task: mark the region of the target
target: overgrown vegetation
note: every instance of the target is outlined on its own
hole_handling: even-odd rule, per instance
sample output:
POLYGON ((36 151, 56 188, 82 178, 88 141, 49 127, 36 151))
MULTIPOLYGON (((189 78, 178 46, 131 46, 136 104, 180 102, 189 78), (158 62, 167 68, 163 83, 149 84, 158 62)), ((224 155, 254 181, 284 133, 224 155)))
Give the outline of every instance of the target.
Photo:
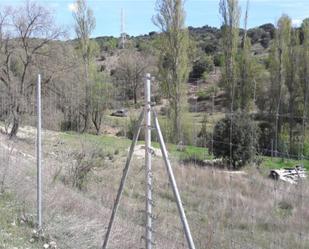
POLYGON ((258 139, 258 131, 256 126, 251 120, 249 116, 245 114, 241 114, 237 113, 232 116, 227 116, 223 119, 218 122, 214 128, 213 141, 213 152, 215 157, 224 158, 227 162, 230 168, 238 169, 245 165, 249 162, 253 161, 256 155, 256 151, 258 139))

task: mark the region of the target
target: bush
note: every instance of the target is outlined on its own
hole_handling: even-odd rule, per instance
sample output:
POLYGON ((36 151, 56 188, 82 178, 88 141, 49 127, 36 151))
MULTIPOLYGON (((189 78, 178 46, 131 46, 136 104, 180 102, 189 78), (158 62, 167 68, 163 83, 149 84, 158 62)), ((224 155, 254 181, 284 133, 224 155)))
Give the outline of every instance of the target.
POLYGON ((210 93, 207 91, 201 91, 197 92, 197 102, 205 101, 210 99, 211 97, 210 93))
POLYGON ((213 59, 211 56, 202 56, 200 59, 194 62, 192 70, 189 77, 192 79, 201 79, 206 71, 206 73, 207 73, 211 72, 214 68, 214 64, 213 59))
POLYGON ((78 131, 78 121, 76 120, 69 120, 65 121, 62 121, 60 125, 60 127, 61 131, 65 132, 66 131, 78 131))
POLYGON ((218 55, 217 53, 214 57, 214 65, 217 67, 221 67, 223 64, 224 58, 223 54, 218 53, 218 55))
POLYGON ((163 103, 162 100, 162 96, 159 94, 156 95, 151 98, 152 103, 153 102, 155 102, 156 105, 161 105, 163 103))
POLYGON ((216 95, 219 90, 220 89, 215 86, 202 91, 198 91, 197 94, 197 100, 198 102, 207 100, 211 100, 214 95, 216 95))
MULTIPOLYGON (((84 190, 86 187, 88 176, 89 174, 94 168, 102 166, 102 162, 107 156, 111 160, 113 159, 101 149, 95 149, 82 147, 84 148, 80 151, 75 151, 72 155, 75 160, 75 163, 73 163, 65 174, 65 175, 61 177, 64 184, 70 185, 75 188, 79 190, 84 190)), ((60 175, 60 172, 56 173, 60 175)), ((56 178, 57 176, 53 177, 56 178)))
POLYGON ((253 160, 256 154, 256 149, 258 138, 258 129, 249 116, 245 114, 241 114, 237 113, 233 117, 227 116, 223 119, 217 122, 214 128, 214 135, 213 154, 217 157, 221 157, 234 169, 238 169, 242 167, 249 162, 253 160), (230 151, 230 141, 231 123, 232 125, 232 151, 230 151))

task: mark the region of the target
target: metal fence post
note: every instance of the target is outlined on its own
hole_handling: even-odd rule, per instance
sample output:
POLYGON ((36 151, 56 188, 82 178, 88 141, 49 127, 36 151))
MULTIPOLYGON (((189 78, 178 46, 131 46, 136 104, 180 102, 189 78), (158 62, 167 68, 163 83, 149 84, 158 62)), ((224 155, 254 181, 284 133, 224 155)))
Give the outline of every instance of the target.
POLYGON ((39 73, 37 81, 37 219, 38 231, 41 232, 42 228, 42 171, 41 158, 42 154, 41 139, 41 119, 42 121, 41 112, 41 76, 39 73))
POLYGON ((151 85, 150 87, 151 81, 150 74, 147 74, 145 82, 145 154, 146 188, 146 232, 145 236, 146 244, 146 249, 152 249, 152 203, 152 175, 151 152, 151 89, 151 85))
POLYGON ((165 164, 169 178, 176 201, 179 213, 185 234, 189 249, 195 249, 195 247, 191 233, 187 220, 186 215, 184 210, 179 192, 172 168, 170 162, 165 144, 162 133, 160 127, 157 115, 155 111, 153 111, 154 115, 155 128, 156 128, 162 154, 165 164))
POLYGON ((123 169, 123 173, 120 184, 115 201, 112 212, 103 244, 102 249, 106 249, 108 245, 109 240, 111 231, 113 226, 115 217, 119 206, 120 201, 123 191, 128 174, 130 167, 130 165, 136 144, 137 143, 141 128, 141 125, 144 117, 144 113, 143 111, 140 115, 139 120, 138 119, 136 130, 131 145, 124 170, 123 169))

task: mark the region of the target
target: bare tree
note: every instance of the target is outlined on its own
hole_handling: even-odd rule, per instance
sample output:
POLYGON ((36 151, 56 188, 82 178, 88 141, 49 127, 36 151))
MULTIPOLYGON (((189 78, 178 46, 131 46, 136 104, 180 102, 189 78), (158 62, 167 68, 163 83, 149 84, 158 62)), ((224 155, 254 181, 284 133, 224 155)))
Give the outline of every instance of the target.
POLYGON ((138 52, 130 50, 127 50, 119 56, 118 65, 116 68, 115 76, 120 84, 121 91, 124 91, 125 94, 134 100, 134 104, 137 104, 137 100, 140 93, 143 85, 143 79, 145 76, 147 70, 151 70, 151 64, 152 66, 151 58, 138 52))
POLYGON ((91 110, 92 118, 93 126, 94 124, 96 130, 96 134, 99 135, 102 122, 102 119, 105 112, 111 105, 113 93, 113 88, 110 82, 110 80, 108 76, 102 73, 97 73, 99 72, 95 71, 94 70, 92 78, 93 79, 92 90, 92 101, 91 110))
MULTIPOLYGON (((10 132, 10 138, 16 137, 23 115, 26 111, 27 104, 34 90, 35 76, 48 60, 44 59, 49 57, 51 53, 49 44, 58 39, 64 34, 63 31, 55 26, 52 13, 43 7, 31 1, 27 1, 22 7, 10 8, 1 10, 0 34, 0 81, 9 100, 9 110, 12 116, 12 128, 10 132)), ((42 83, 44 85, 49 83, 53 77, 53 73, 50 73, 46 78, 46 74, 42 83)))

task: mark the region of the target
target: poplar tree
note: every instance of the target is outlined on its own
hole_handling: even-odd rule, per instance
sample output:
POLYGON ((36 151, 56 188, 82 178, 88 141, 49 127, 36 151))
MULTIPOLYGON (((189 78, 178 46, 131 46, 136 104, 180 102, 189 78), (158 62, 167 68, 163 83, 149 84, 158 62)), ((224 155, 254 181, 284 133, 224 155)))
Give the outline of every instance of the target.
POLYGON ((224 59, 222 77, 222 82, 225 89, 227 93, 230 93, 229 100, 231 103, 231 111, 235 110, 234 101, 235 93, 235 89, 237 82, 237 57, 239 37, 239 30, 240 8, 237 0, 220 0, 219 11, 222 17, 222 25, 221 29, 222 35, 223 59, 224 59))
MULTIPOLYGON (((303 135, 302 140, 302 144, 304 144, 305 140, 306 128, 307 124, 308 108, 308 102, 309 80, 309 19, 305 19, 302 24, 301 29, 303 37, 302 42, 302 44, 300 56, 300 83, 302 92, 303 100, 303 112, 302 133, 303 135)), ((302 154, 304 154, 304 151, 302 151, 302 154)), ((301 149, 304 150, 304 148, 301 149)))
POLYGON ((75 4, 76 10, 72 13, 75 20, 75 32, 78 39, 78 47, 82 58, 84 70, 85 93, 85 97, 81 112, 84 120, 84 125, 83 132, 87 131, 89 127, 91 111, 91 86, 89 76, 89 68, 93 58, 93 45, 90 39, 91 34, 95 28, 96 22, 93 12, 87 5, 86 0, 76 0, 75 4))
POLYGON ((237 83, 238 81, 237 87, 235 90, 235 108, 239 108, 243 111, 248 112, 252 106, 253 102, 255 88, 256 82, 255 72, 256 68, 251 52, 251 41, 247 34, 247 23, 248 19, 249 1, 247 1, 247 6, 245 16, 245 24, 244 33, 242 39, 241 47, 239 53, 239 58, 237 59, 238 69, 238 78, 237 83))
POLYGON ((184 2, 181 0, 157 0, 156 6, 157 10, 157 14, 154 17, 154 22, 160 29, 162 33, 159 39, 158 49, 159 51, 159 76, 163 92, 167 97, 169 101, 170 110, 169 114, 173 124, 173 138, 174 142, 180 142, 182 139, 182 132, 183 124, 181 114, 184 108, 186 88, 189 72, 189 61, 188 57, 189 43, 189 36, 187 28, 185 26, 185 17, 184 2))
POLYGON ((279 140, 282 127, 283 123, 280 113, 284 112, 285 105, 284 104, 285 99, 284 98, 286 91, 287 69, 289 54, 289 49, 291 45, 291 36, 292 24, 291 20, 288 16, 284 15, 278 20, 277 26, 277 30, 275 39, 271 49, 269 61, 270 61, 271 87, 271 92, 272 100, 271 104, 269 108, 270 117, 274 117, 275 122, 274 123, 275 130, 274 141, 275 141, 274 146, 275 155, 277 155, 279 144, 279 140))

